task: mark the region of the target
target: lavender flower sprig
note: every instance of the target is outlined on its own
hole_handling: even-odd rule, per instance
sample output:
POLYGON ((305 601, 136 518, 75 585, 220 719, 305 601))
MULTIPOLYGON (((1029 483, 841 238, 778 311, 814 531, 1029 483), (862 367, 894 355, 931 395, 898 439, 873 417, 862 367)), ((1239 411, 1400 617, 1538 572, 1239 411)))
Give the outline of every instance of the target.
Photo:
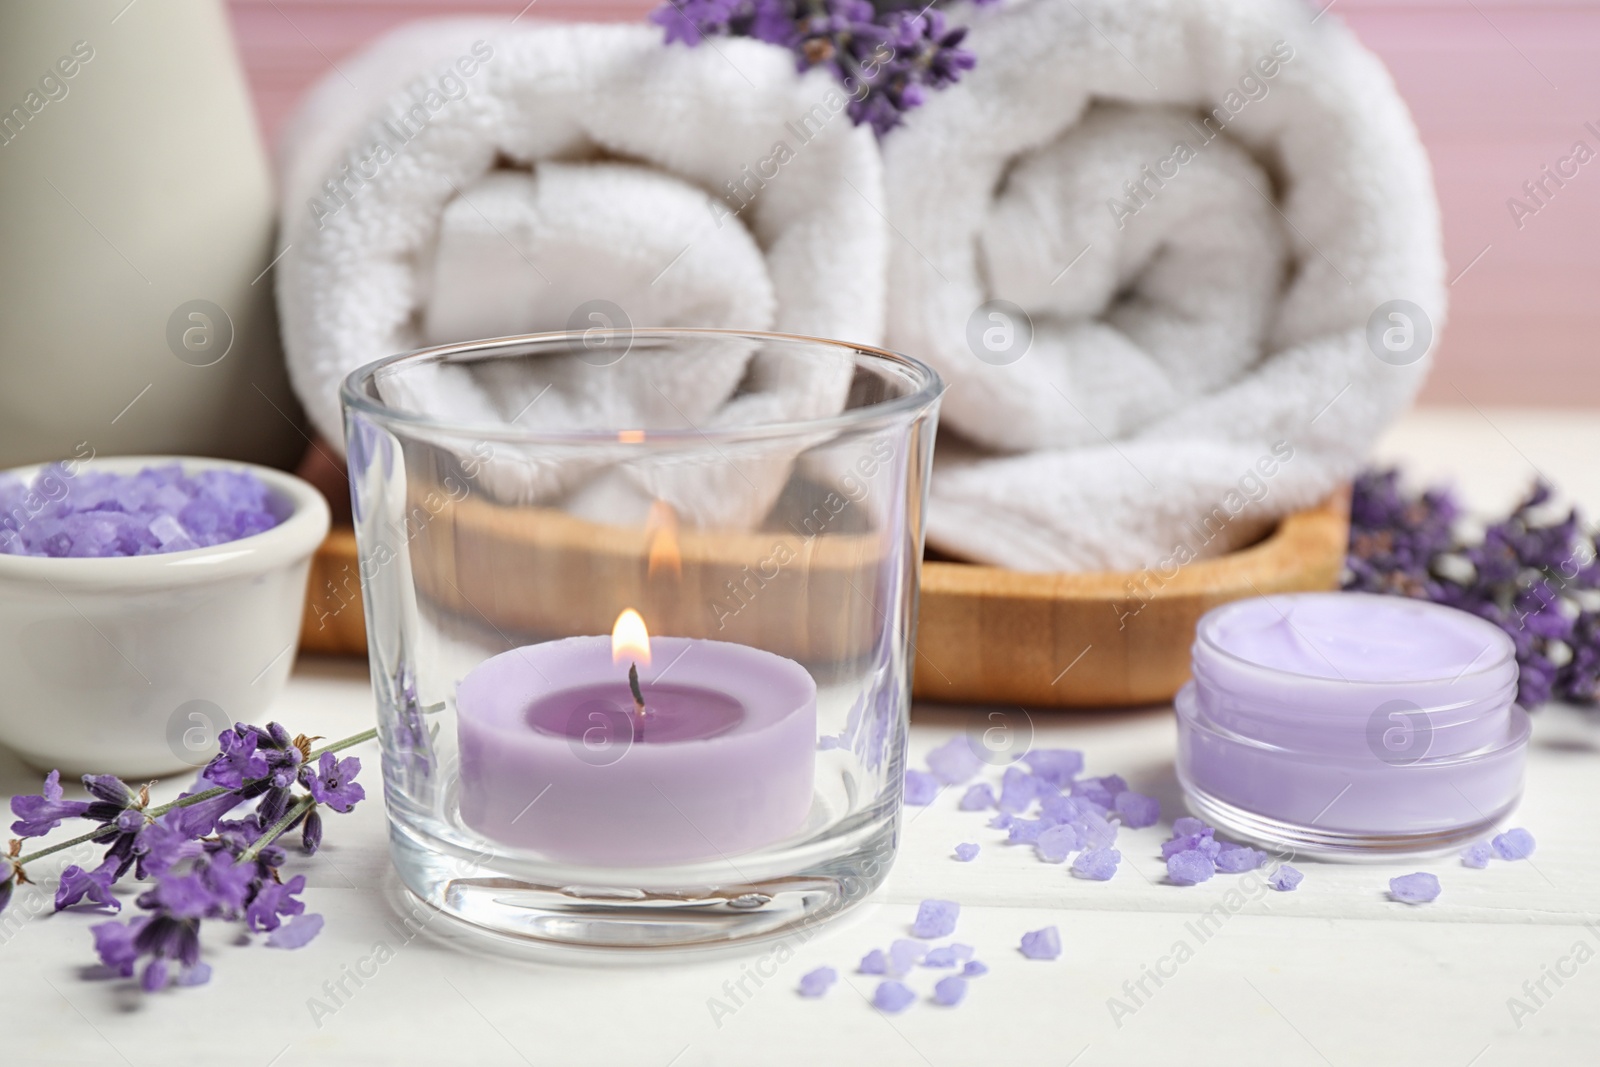
MULTIPOLYGON (((857 125, 869 124, 880 137, 902 123, 904 114, 925 103, 926 90, 946 88, 975 66, 976 56, 960 47, 967 33, 966 27, 950 28, 935 3, 912 0, 668 0, 649 17, 665 30, 666 43, 681 42, 691 47, 715 36, 750 37, 792 50, 801 71, 823 66, 851 92, 847 112, 857 125)), ((972 0, 981 6, 996 0, 972 0)))
POLYGON ((1352 531, 1344 581, 1346 589, 1417 597, 1468 611, 1500 626, 1513 640, 1520 668, 1519 701, 1529 709, 1554 698, 1581 704, 1600 701, 1600 566, 1595 535, 1584 536, 1578 511, 1549 515, 1550 487, 1539 481, 1508 517, 1487 527, 1479 539, 1468 539, 1460 529, 1461 507, 1447 490, 1408 494, 1401 490, 1397 469, 1365 472, 1356 479, 1352 502, 1352 531))
POLYGON ((110 921, 92 927, 96 949, 105 967, 128 978, 144 958, 139 984, 147 991, 206 982, 211 969, 200 960, 199 926, 203 920, 243 921, 249 931, 264 933, 270 947, 299 948, 322 929, 322 916, 305 913, 303 875, 284 881, 278 872, 288 858, 278 839, 299 827, 303 851, 314 854, 322 840, 321 808, 348 813, 364 796, 358 759, 334 754, 377 736, 371 729, 314 750, 315 738, 293 737, 278 723, 263 728, 241 724, 221 734, 219 753, 200 775, 211 786, 151 808, 148 787, 134 790, 112 775, 84 776, 91 801, 65 801, 57 770, 46 777, 41 794, 12 798, 14 833, 0 880, 0 911, 8 903, 16 884, 27 883, 26 864, 87 841, 108 846, 100 864, 91 871, 72 865, 63 870, 55 896, 56 911, 84 904, 116 912, 122 904, 110 890, 129 870, 152 885, 135 899, 143 913, 125 923, 110 921), (68 819, 85 819, 98 827, 72 839, 22 856, 22 839, 47 835, 68 819), (226 817, 253 800, 256 807, 239 819, 226 817))

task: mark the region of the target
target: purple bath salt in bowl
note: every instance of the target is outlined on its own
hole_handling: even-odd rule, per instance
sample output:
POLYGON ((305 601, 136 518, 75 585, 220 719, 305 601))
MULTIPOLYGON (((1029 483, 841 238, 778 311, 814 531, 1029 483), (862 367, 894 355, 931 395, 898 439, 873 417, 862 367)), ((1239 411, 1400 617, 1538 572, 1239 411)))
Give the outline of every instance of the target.
POLYGON ((214 468, 185 473, 179 463, 147 467, 134 473, 77 470, 63 463, 43 467, 31 480, 11 475, 0 476, 0 553, 38 557, 122 557, 169 553, 223 544, 269 530, 280 524, 267 485, 251 471, 214 468))

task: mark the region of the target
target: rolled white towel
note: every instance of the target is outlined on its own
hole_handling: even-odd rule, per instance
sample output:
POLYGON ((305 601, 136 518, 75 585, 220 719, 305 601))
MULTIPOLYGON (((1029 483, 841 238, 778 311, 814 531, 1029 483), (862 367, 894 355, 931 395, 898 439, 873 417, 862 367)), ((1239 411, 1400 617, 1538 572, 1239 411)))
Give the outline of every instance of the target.
POLYGON ((933 478, 928 541, 958 556, 1025 570, 1133 569, 1219 553, 1257 536, 1275 517, 1318 500, 1351 474, 1382 427, 1411 401, 1428 365, 1424 339, 1443 326, 1445 302, 1439 223, 1427 158, 1386 70, 1337 21, 1296 0, 1016 0, 966 15, 978 69, 930 101, 884 143, 891 221, 901 239, 891 249, 889 345, 929 360, 951 385, 943 406, 943 433, 933 478))
MULTIPOLYGON (((667 48, 654 26, 507 24, 471 19, 413 23, 385 37, 323 79, 287 130, 281 152, 285 245, 276 282, 292 381, 318 431, 341 442, 338 385, 346 374, 369 361, 426 344, 571 328, 685 326, 790 331, 872 344, 881 340, 888 237, 882 210, 881 164, 872 136, 831 105, 843 97, 823 72, 798 76, 788 52, 754 41, 731 39, 706 48, 667 48)), ((777 361, 753 346, 728 344, 690 358, 652 356, 649 375, 598 375, 575 356, 552 357, 537 375, 453 368, 410 379, 392 399, 457 421, 510 421, 544 430, 640 425, 665 403, 699 429, 819 416, 843 407, 852 373, 848 360, 777 361)), ((743 478, 707 492, 703 479, 730 480, 725 470, 631 476, 632 508, 642 514, 653 496, 681 503, 692 521, 753 523, 771 501, 751 497, 743 478)), ((500 495, 535 502, 571 492, 577 467, 501 450, 486 476, 500 495)), ((599 496, 608 515, 625 513, 611 486, 599 496)))

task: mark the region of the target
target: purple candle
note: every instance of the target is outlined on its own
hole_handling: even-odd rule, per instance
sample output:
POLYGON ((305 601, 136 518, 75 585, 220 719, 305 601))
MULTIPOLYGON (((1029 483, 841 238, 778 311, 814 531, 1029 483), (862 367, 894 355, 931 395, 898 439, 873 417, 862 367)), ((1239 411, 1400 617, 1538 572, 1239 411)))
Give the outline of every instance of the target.
POLYGON ((638 614, 628 610, 612 636, 577 637, 514 649, 479 664, 457 689, 461 817, 471 829, 498 843, 536 852, 551 860, 602 866, 662 866, 726 856, 774 843, 799 831, 811 809, 816 738, 816 685, 807 671, 794 661, 749 646, 699 639, 648 637, 638 614))
POLYGON ((1465 612, 1417 600, 1365 594, 1331 593, 1272 596, 1224 605, 1201 618, 1193 651, 1193 680, 1178 694, 1179 777, 1196 812, 1239 835, 1316 854, 1353 856, 1443 849, 1480 835, 1509 812, 1521 794, 1528 716, 1514 704, 1518 669, 1513 644, 1500 628, 1465 612))

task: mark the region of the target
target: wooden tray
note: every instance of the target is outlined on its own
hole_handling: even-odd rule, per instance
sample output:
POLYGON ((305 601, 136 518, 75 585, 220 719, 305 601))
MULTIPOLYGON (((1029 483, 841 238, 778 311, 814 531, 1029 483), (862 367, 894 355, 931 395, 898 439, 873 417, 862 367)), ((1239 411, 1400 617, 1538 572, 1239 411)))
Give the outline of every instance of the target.
MULTIPOLYGON (((1067 707, 1124 706, 1168 701, 1188 677, 1189 649, 1198 617, 1217 604, 1260 594, 1336 588, 1348 539, 1348 497, 1341 493, 1318 506, 1289 516, 1263 541, 1227 556, 1191 563, 1170 576, 1124 573, 1034 574, 959 563, 926 562, 923 569, 914 694, 925 700, 1067 707)), ((542 605, 583 604, 586 589, 634 589, 628 601, 651 607, 651 617, 670 619, 671 599, 654 602, 638 566, 647 533, 618 530, 598 537, 588 525, 552 515, 538 539, 550 548, 537 573, 479 576, 470 588, 494 590, 500 612, 512 612, 516 626, 537 630, 545 622, 557 632, 606 632, 610 619, 544 618, 542 605)), ((366 646, 354 532, 336 527, 313 560, 301 642, 303 652, 364 655, 366 646)), ((685 533, 681 547, 686 591, 716 589, 747 555, 685 533)), ((841 654, 865 638, 859 633, 837 632, 821 622, 795 627, 791 654, 841 654)), ((846 547, 830 563, 842 588, 872 564, 846 547)), ((487 512, 482 521, 465 524, 486 542, 521 535, 499 527, 487 512)), ((416 579, 449 601, 460 594, 455 578, 438 584, 422 573, 416 579)), ((772 634, 725 634, 770 645, 772 634)), ((471 560, 477 552, 452 552, 456 560, 471 560)))

